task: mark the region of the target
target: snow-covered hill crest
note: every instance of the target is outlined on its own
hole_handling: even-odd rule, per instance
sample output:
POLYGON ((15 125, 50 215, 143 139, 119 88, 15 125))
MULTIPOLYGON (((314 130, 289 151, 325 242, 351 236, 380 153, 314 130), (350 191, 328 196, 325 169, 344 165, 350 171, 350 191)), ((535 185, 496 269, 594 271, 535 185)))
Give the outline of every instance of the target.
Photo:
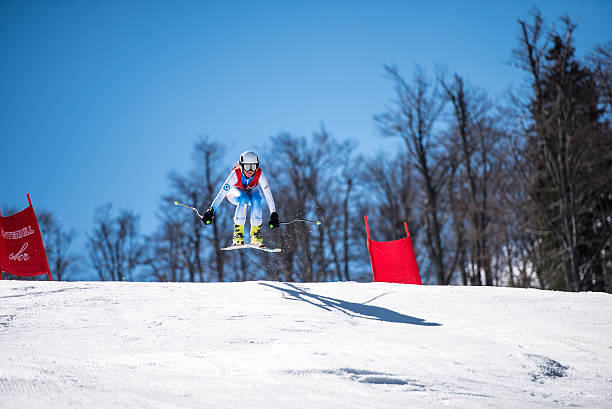
POLYGON ((329 283, 303 284, 264 282, 190 284, 186 283, 0 282, 0 408, 118 408, 442 408, 552 408, 557 407, 612 408, 612 296, 608 294, 553 292, 505 288, 422 286, 376 283, 329 283))

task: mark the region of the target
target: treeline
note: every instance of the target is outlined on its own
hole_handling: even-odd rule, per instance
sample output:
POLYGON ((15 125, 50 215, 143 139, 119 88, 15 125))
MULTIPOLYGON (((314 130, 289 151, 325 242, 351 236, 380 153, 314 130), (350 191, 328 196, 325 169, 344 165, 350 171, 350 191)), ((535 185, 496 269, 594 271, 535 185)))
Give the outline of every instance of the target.
POLYGON ((382 136, 398 139, 397 152, 376 154, 373 140, 371 156, 357 155, 355 141, 336 139, 324 128, 307 138, 282 132, 257 151, 270 182, 281 219, 307 218, 323 221, 320 226, 296 223, 263 233, 266 245, 282 247, 282 253, 272 255, 241 251, 228 253, 218 250, 231 242, 233 206, 223 203, 212 226, 205 226, 190 212, 170 205, 175 199, 205 209, 209 206, 233 164, 226 158, 227 146, 208 137, 199 137, 193 148, 193 169, 185 174, 172 173, 169 177, 170 189, 159 203, 160 223, 154 234, 146 238, 138 233, 138 215, 125 210, 114 216, 110 204, 97 210, 95 228, 87 235, 89 258, 100 280, 223 281, 262 279, 295 281, 370 280, 370 267, 365 242, 363 216, 368 214, 372 235, 375 240, 392 240, 404 237, 403 220, 408 222, 424 282, 433 284, 498 285, 576 291, 612 291, 612 42, 599 46, 580 59, 574 49, 575 24, 566 16, 554 27, 547 27, 537 10, 527 19, 518 21, 518 43, 512 53, 514 65, 525 73, 525 85, 500 101, 495 101, 481 88, 467 82, 461 74, 439 70, 432 75, 417 67, 411 78, 405 78, 395 66, 384 66, 394 93, 390 107, 374 117, 382 136))

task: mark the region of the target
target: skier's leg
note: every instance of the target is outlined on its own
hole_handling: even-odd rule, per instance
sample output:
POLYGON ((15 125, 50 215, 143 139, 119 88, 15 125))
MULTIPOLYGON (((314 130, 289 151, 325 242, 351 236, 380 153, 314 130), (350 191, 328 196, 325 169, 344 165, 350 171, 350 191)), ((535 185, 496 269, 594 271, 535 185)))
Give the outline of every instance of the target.
POLYGON ((249 198, 246 192, 240 190, 235 187, 231 188, 226 197, 227 197, 228 201, 236 206, 234 217, 234 224, 244 226, 246 222, 246 215, 247 209, 249 202, 249 198))
POLYGON ((248 195, 244 192, 234 187, 233 187, 226 196, 229 202, 237 206, 234 217, 234 224, 233 245, 244 245, 244 231, 246 220, 246 213, 249 201, 248 195))
POLYGON ((228 192, 226 196, 227 200, 231 203, 235 205, 239 205, 239 204, 243 203, 243 193, 245 193, 246 192, 240 190, 235 187, 232 187, 228 192))
POLYGON ((263 247, 263 238, 260 231, 262 222, 262 194, 260 190, 256 190, 251 193, 251 217, 250 221, 251 225, 250 236, 250 240, 251 244, 263 247))
POLYGON ((251 193, 251 216, 250 220, 251 226, 260 226, 262 223, 262 195, 261 191, 257 190, 251 193))

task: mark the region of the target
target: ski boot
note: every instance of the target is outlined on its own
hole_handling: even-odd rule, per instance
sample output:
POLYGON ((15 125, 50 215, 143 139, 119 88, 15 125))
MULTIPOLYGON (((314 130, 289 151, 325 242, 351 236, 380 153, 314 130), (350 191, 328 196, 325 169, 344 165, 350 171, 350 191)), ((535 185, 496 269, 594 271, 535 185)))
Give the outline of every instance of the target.
POLYGON ((233 242, 232 246, 241 246, 245 244, 244 237, 244 225, 235 225, 234 227, 233 242))
POLYGON ((263 239, 260 229, 261 231, 260 226, 251 226, 250 233, 250 244, 254 246, 261 247, 263 247, 263 239))

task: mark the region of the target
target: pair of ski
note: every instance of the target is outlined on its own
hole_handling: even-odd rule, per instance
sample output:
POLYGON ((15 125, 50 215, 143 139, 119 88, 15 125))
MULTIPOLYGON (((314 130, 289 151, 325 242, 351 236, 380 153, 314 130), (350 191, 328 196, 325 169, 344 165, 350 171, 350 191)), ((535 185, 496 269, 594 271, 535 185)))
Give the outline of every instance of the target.
POLYGON ((241 249, 250 248, 272 253, 281 252, 281 248, 273 248, 275 249, 264 247, 266 246, 258 246, 250 244, 246 244, 242 245, 235 245, 219 249, 225 251, 241 249))
MULTIPOLYGON (((268 248, 263 246, 259 246, 248 244, 242 245, 236 245, 228 247, 222 248, 219 250, 225 251, 241 249, 250 248, 272 253, 281 252, 281 248, 268 248)), ((175 205, 184 207, 193 211, 202 219, 202 216, 196 208, 179 202, 174 200, 173 204, 175 205)))

